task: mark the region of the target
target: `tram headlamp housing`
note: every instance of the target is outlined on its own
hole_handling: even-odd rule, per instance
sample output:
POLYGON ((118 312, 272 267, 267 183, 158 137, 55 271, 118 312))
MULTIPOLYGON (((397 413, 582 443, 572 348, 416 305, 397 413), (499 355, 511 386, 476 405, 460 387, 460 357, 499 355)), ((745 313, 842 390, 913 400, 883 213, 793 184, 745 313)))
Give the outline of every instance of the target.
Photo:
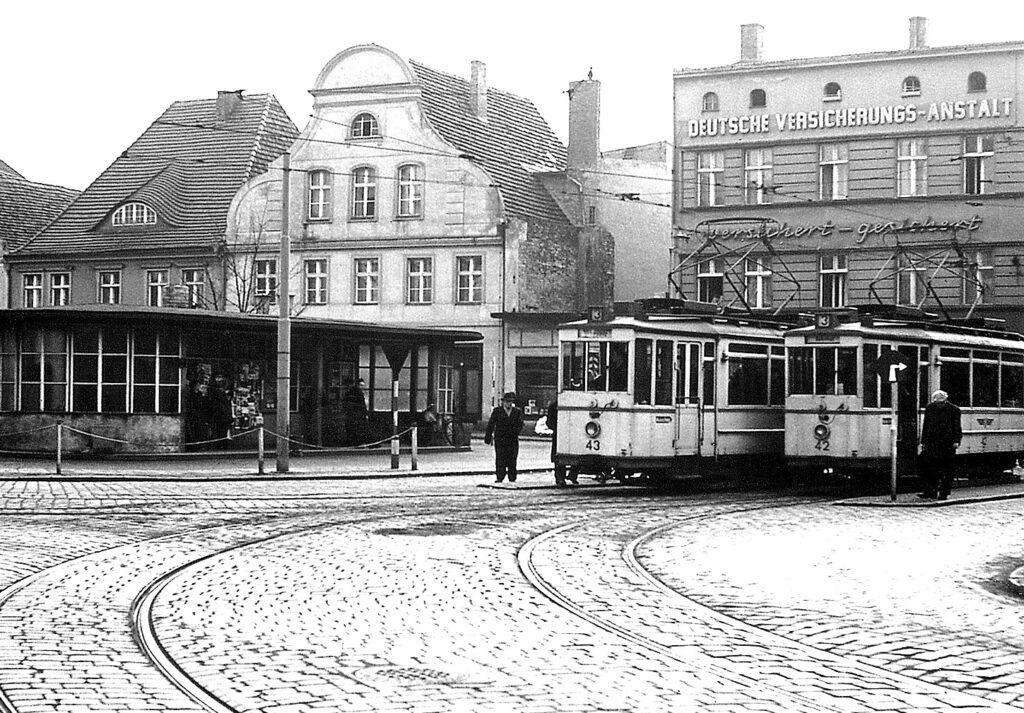
POLYGON ((596 438, 600 433, 601 429, 600 424, 595 421, 589 421, 585 426, 585 431, 586 435, 590 438, 596 438))
POLYGON ((823 441, 828 439, 830 435, 830 430, 828 426, 822 423, 819 423, 814 427, 813 432, 814 437, 819 441, 823 441))

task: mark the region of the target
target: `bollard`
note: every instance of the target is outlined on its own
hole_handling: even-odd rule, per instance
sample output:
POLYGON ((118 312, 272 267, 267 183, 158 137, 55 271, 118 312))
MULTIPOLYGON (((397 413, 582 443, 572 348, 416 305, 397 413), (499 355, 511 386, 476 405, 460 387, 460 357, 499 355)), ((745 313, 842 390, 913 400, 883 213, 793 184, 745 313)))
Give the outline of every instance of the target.
POLYGON ((391 439, 391 469, 399 469, 399 440, 397 435, 393 435, 391 439))
POLYGON ((258 434, 257 438, 258 442, 258 474, 263 475, 264 473, 264 428, 262 424, 258 427, 258 434))
POLYGON ((56 474, 59 475, 62 473, 62 422, 58 421, 56 428, 56 474))
POLYGON ((418 452, 418 426, 414 425, 411 431, 411 470, 415 472, 418 468, 417 460, 418 452))

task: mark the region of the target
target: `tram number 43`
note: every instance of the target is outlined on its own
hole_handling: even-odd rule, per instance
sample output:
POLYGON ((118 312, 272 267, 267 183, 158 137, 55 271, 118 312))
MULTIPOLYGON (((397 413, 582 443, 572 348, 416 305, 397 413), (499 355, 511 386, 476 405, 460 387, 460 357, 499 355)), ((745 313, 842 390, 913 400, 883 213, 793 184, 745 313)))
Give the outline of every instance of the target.
POLYGON ((819 440, 815 445, 815 449, 821 451, 828 451, 830 445, 829 440, 819 440))
POLYGON ((600 450, 600 441, 597 439, 588 439, 587 444, 586 442, 585 448, 588 450, 596 451, 600 450))

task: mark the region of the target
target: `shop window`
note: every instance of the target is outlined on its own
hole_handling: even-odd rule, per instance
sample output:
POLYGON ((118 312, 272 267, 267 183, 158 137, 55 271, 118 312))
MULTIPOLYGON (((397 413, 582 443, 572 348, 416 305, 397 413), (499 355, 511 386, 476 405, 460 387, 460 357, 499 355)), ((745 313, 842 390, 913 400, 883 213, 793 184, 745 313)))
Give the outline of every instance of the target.
POLYGON ((134 413, 150 413, 173 414, 179 412, 180 350, 178 333, 173 330, 157 330, 140 328, 135 331, 134 340, 134 354, 132 376, 133 386, 132 409, 134 413))
POLYGON ((24 331, 21 341, 21 392, 20 396, 21 410, 31 412, 66 412, 67 369, 68 363, 67 334, 64 330, 44 329, 24 331))
POLYGON ((71 409, 77 412, 125 413, 127 409, 128 355, 127 329, 110 327, 102 329, 77 329, 73 335, 72 379, 72 400, 71 409))
POLYGON ((17 407, 17 369, 18 361, 16 332, 9 328, 0 331, 0 411, 14 411, 17 407))
POLYGON ((517 397, 523 408, 525 416, 538 416, 546 413, 546 408, 548 404, 555 400, 558 391, 557 379, 558 361, 557 357, 516 357, 516 374, 515 381, 517 397))

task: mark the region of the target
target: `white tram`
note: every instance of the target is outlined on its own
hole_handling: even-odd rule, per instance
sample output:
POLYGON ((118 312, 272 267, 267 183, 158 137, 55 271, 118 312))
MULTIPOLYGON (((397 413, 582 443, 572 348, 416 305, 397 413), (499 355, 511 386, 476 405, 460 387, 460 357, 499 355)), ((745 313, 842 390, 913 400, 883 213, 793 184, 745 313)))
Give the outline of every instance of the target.
POLYGON ((601 479, 613 477, 623 480, 638 473, 653 479, 702 475, 721 467, 739 469, 753 465, 759 474, 782 462, 785 370, 783 324, 723 314, 717 305, 656 298, 616 306, 617 315, 608 320, 592 319, 559 326, 560 358, 556 460, 573 474, 593 474, 601 479))
POLYGON ((897 471, 901 476, 916 474, 923 411, 933 391, 941 388, 962 411, 963 439, 957 458, 970 475, 1011 468, 1024 447, 1024 336, 987 328, 981 320, 970 325, 938 321, 917 310, 880 306, 818 315, 815 325, 791 329, 785 336, 788 371, 785 425, 785 454, 787 469, 794 474, 812 472, 849 476, 889 473, 891 460, 891 376, 896 377, 897 471))

